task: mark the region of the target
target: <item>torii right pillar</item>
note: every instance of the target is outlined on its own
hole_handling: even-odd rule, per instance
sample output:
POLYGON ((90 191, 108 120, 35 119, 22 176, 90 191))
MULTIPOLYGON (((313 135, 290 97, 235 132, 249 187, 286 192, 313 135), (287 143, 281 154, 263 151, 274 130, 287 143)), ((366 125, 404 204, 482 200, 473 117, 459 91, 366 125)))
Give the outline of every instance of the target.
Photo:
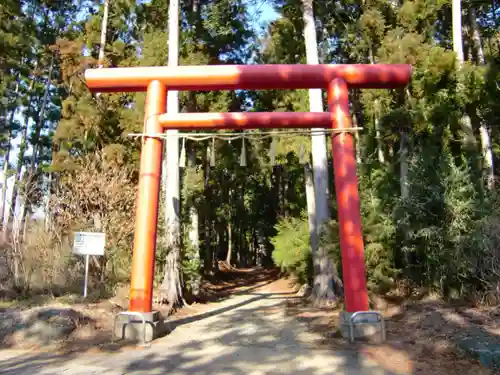
MULTIPOLYGON (((351 313, 369 310, 369 306, 367 290, 363 240, 361 227, 360 206, 357 177, 355 151, 355 144, 352 132, 347 130, 343 132, 333 132, 332 137, 332 149, 334 169, 334 176, 338 214, 339 230, 346 310, 351 313)), ((327 90, 329 111, 333 114, 332 129, 338 130, 352 128, 349 106, 347 82, 336 77, 329 85, 327 90)))
POLYGON ((340 326, 342 335, 349 338, 351 342, 357 337, 373 336, 385 338, 385 327, 382 316, 376 312, 369 312, 369 302, 367 288, 363 238, 362 233, 357 173, 357 166, 355 154, 355 141, 352 132, 347 130, 352 127, 349 105, 348 86, 344 79, 334 78, 327 87, 328 105, 329 111, 333 114, 332 129, 338 130, 345 129, 346 131, 332 133, 332 150, 339 230, 346 311, 340 314, 340 326))

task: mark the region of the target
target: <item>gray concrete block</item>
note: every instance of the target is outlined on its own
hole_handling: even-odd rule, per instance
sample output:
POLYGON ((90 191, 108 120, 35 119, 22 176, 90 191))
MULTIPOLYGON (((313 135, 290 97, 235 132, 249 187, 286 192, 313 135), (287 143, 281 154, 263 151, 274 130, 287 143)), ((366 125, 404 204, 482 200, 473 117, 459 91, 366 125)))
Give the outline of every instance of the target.
MULTIPOLYGON (((353 331, 354 335, 354 339, 370 339, 371 341, 382 342, 385 335, 382 334, 383 326, 380 320, 379 321, 375 315, 363 315, 355 318, 353 331)), ((349 339, 349 330, 350 320, 353 314, 352 312, 341 312, 339 318, 339 322, 340 332, 343 337, 349 339)))
POLYGON ((154 312, 150 313, 145 313, 144 317, 146 321, 144 325, 143 322, 139 316, 129 315, 117 315, 114 328, 114 335, 115 339, 124 339, 131 340, 138 343, 142 343, 144 339, 146 343, 148 343, 165 334, 165 328, 159 312, 154 312))

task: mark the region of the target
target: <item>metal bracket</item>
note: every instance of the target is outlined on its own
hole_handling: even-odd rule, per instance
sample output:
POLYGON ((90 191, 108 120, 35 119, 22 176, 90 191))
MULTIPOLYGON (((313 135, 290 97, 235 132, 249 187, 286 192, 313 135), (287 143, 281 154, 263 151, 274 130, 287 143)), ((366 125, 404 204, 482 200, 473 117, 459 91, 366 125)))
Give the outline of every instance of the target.
POLYGON ((355 340, 354 330, 355 325, 364 324, 374 324, 373 321, 365 321, 361 320, 355 321, 356 318, 366 316, 374 316, 377 318, 377 322, 375 324, 379 324, 381 328, 381 335, 382 341, 385 341, 386 339, 385 321, 380 313, 375 311, 359 311, 352 314, 349 320, 348 326, 349 328, 349 340, 352 344, 355 340))
POLYGON ((150 346, 150 342, 146 344, 146 324, 147 320, 149 322, 141 312, 140 312, 123 311, 116 314, 114 318, 113 324, 112 337, 112 342, 115 342, 116 335, 115 334, 116 327, 116 323, 118 316, 122 315, 133 316, 137 316, 141 319, 142 323, 143 331, 143 337, 142 346, 150 346))

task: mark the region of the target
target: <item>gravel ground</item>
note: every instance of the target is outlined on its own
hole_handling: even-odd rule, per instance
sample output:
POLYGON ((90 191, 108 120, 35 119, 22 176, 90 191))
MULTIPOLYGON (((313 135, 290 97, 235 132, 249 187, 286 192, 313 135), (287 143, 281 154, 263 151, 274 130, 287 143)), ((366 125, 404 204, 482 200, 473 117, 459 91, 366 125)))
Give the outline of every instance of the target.
POLYGON ((295 295, 289 288, 280 288, 280 282, 234 296, 222 302, 212 304, 213 308, 198 315, 177 319, 170 322, 172 331, 166 336, 156 341, 148 348, 127 348, 105 351, 74 352, 66 355, 49 353, 3 350, 0 354, 0 373, 13 375, 24 374, 54 375, 65 374, 173 374, 233 374, 299 374, 318 375, 322 374, 355 375, 388 375, 403 374, 387 370, 368 357, 356 351, 324 349, 319 344, 324 338, 318 333, 312 333, 305 323, 286 313, 286 302, 295 295))

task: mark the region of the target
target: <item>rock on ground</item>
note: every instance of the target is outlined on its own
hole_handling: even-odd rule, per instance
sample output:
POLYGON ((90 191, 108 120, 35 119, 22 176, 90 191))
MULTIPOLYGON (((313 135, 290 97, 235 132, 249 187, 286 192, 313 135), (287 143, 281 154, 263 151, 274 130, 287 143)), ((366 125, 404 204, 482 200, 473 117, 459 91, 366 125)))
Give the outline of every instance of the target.
POLYGON ((78 312, 71 308, 55 307, 49 307, 23 311, 12 311, 4 313, 0 320, 2 321, 0 328, 3 344, 7 346, 39 347, 43 346, 50 345, 66 338, 76 329, 79 324, 85 323, 88 319, 78 312))

